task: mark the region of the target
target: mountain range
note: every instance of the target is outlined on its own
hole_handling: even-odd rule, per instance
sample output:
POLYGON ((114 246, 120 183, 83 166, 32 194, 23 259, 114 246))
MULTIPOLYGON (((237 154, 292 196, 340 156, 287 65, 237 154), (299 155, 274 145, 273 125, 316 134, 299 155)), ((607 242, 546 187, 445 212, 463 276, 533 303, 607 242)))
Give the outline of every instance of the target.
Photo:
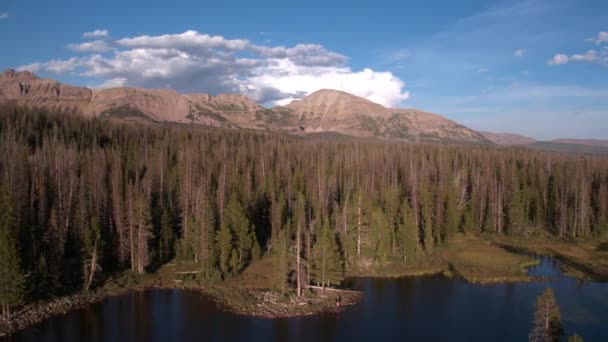
POLYGON ((188 123, 219 127, 289 132, 293 134, 337 133, 350 136, 409 141, 452 141, 482 143, 490 142, 477 132, 439 115, 413 109, 399 109, 387 108, 363 98, 341 91, 326 89, 320 90, 284 106, 264 107, 244 95, 222 94, 214 96, 200 93, 181 94, 173 90, 122 87, 97 90, 63 84, 55 80, 38 77, 30 72, 7 70, 0 75, 0 102, 11 102, 25 106, 33 106, 74 111, 88 117, 104 117, 143 121, 188 123))
POLYGON ((415 142, 427 141, 476 143, 506 145, 523 145, 535 148, 563 151, 577 151, 608 152, 608 140, 559 139, 551 142, 540 142, 528 137, 507 133, 478 132, 439 115, 415 109, 387 108, 361 97, 337 90, 325 89, 319 90, 299 100, 295 100, 285 106, 265 107, 244 95, 228 94, 211 95, 200 93, 181 94, 173 90, 124 87, 101 89, 92 89, 64 84, 52 79, 38 77, 30 72, 9 69, 0 74, 0 103, 12 103, 22 106, 49 108, 76 112, 87 117, 92 117, 149 122, 196 124, 217 127, 285 132, 298 135, 333 133, 356 137, 415 142))

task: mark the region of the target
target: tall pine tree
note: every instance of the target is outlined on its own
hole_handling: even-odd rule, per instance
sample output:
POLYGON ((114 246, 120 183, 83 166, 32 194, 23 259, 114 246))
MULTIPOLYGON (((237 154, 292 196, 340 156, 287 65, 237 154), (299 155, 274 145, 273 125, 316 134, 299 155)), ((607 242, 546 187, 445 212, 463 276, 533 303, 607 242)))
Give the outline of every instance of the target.
POLYGON ((20 268, 20 259, 12 226, 13 224, 12 207, 10 197, 5 184, 0 185, 0 303, 2 314, 2 318, 9 319, 11 314, 11 308, 22 303, 24 292, 24 277, 20 268))

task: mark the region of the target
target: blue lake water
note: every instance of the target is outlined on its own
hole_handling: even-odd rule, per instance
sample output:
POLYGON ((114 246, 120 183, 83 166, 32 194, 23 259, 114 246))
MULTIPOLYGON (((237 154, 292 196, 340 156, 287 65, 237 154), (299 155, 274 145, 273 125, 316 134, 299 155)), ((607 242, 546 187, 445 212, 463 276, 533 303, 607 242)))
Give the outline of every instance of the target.
POLYGON ((588 341, 608 341, 608 283, 580 281, 564 275, 559 268, 559 262, 549 257, 540 257, 540 265, 529 268, 529 274, 550 277, 550 281, 544 282, 486 285, 473 285, 460 280, 438 276, 394 279, 354 279, 349 286, 364 292, 362 301, 339 314, 326 314, 310 317, 273 320, 240 316, 221 310, 205 296, 192 292, 176 290, 153 290, 108 298, 97 304, 44 321, 10 337, 8 341, 106 341, 110 342, 153 341, 379 341, 393 340, 424 341, 527 341, 532 322, 535 299, 547 287, 553 287, 560 309, 567 337, 575 332, 588 341))

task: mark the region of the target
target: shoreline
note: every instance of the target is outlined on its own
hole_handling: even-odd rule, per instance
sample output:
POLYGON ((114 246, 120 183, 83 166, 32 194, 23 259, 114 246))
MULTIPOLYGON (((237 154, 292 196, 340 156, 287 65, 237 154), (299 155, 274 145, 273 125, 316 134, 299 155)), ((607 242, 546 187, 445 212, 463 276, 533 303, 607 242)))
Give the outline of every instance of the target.
MULTIPOLYGON (((359 302, 363 293, 358 291, 327 288, 325 292, 315 289, 310 289, 314 294, 304 294, 300 297, 292 296, 283 296, 269 290, 245 290, 226 286, 210 284, 206 286, 183 283, 168 283, 156 278, 151 283, 119 288, 110 288, 104 287, 94 293, 88 295, 78 294, 62 297, 45 302, 29 304, 15 313, 9 322, 0 321, 0 337, 8 336, 12 334, 51 318, 77 310, 102 301, 113 296, 119 296, 134 292, 153 290, 181 290, 195 292, 206 296, 221 309, 238 315, 268 319, 276 319, 311 316, 326 313, 340 313, 346 308, 359 302), (341 297, 341 304, 338 308, 335 304, 337 297, 341 297)), ((361 278, 392 279, 411 277, 440 276, 458 278, 470 283, 481 284, 534 281, 537 279, 524 279, 514 280, 502 279, 483 282, 472 282, 461 276, 449 275, 444 270, 434 269, 427 269, 414 272, 392 273, 381 273, 375 272, 368 275, 360 273, 349 275, 350 279, 361 278)))
MULTIPOLYGON (((175 279, 167 279, 157 273, 135 278, 128 272, 109 280, 95 292, 90 294, 77 294, 61 297, 45 302, 40 302, 26 305, 15 313, 9 322, 0 320, 0 337, 9 336, 14 333, 53 317, 86 307, 110 297, 123 295, 132 292, 151 290, 183 290, 197 292, 207 297, 221 309, 239 315, 269 319, 301 317, 327 313, 338 313, 360 301, 363 292, 329 288, 323 294, 320 290, 310 289, 300 297, 281 295, 266 289, 246 289, 223 284, 201 284, 188 280, 175 281, 175 279), (335 306, 337 297, 341 297, 341 306, 335 306)), ((391 264, 373 268, 354 268, 346 274, 347 279, 366 278, 389 279, 412 277, 438 276, 459 279, 471 284, 484 285, 507 283, 546 281, 545 278, 526 275, 504 275, 490 274, 474 275, 463 271, 433 254, 429 259, 416 264, 391 264)), ((551 256, 563 261, 562 266, 569 267, 562 255, 524 247, 492 240, 493 245, 510 252, 551 256)), ((577 268, 577 273, 563 272, 577 278, 594 276, 577 268)), ((519 265, 523 270, 538 263, 539 262, 524 262, 519 265)))
POLYGON ((347 307, 358 303, 362 295, 362 291, 356 291, 327 288, 324 294, 321 290, 311 289, 312 293, 304 294, 300 297, 290 296, 282 296, 269 290, 246 290, 230 287, 210 284, 206 286, 183 283, 176 283, 172 284, 156 280, 150 283, 121 288, 100 288, 97 292, 86 295, 80 294, 65 296, 46 301, 29 304, 15 312, 8 322, 0 319, 0 337, 6 337, 51 318, 81 309, 111 297, 125 295, 130 293, 153 290, 179 290, 195 292, 204 295, 222 310, 238 315, 270 319, 302 317, 326 313, 340 313, 347 307), (341 300, 339 308, 335 303, 339 296, 341 300))

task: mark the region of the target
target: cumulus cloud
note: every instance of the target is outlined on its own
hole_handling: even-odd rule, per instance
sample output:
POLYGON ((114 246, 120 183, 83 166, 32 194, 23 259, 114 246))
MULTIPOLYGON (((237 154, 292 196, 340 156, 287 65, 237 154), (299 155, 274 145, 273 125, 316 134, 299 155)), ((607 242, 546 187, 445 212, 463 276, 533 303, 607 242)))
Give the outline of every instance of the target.
POLYGON ((594 62, 599 60, 598 53, 594 50, 590 50, 583 54, 576 54, 571 56, 569 60, 573 61, 594 62))
POLYGON ((569 59, 569 58, 567 55, 563 54, 555 54, 555 56, 550 60, 548 62, 549 65, 560 65, 568 63, 569 59))
POLYGON ((100 30, 99 29, 92 31, 83 33, 83 37, 86 38, 104 38, 109 36, 109 34, 108 30, 100 30))
POLYGON ((22 71, 27 70, 33 72, 38 72, 43 71, 52 73, 57 74, 64 74, 74 70, 82 64, 82 59, 74 57, 64 60, 52 60, 42 63, 34 63, 21 66, 17 68, 18 71, 22 71))
POLYGON ((119 87, 125 86, 127 81, 126 79, 121 77, 119 77, 115 78, 109 79, 99 84, 94 85, 90 85, 87 87, 94 89, 101 89, 119 87))
POLYGON ((575 54, 570 56, 563 54, 557 54, 550 60, 548 62, 549 65, 561 65, 566 64, 570 62, 579 62, 600 63, 604 63, 608 61, 608 56, 605 51, 601 54, 594 50, 589 50, 583 54, 575 54))
POLYGON ((274 99, 277 103, 284 104, 292 100, 320 89, 335 89, 345 91, 368 99, 386 106, 395 106, 409 97, 409 93, 402 91, 404 83, 390 72, 377 72, 367 68, 357 72, 353 71, 348 67, 335 67, 299 65, 288 59, 273 59, 269 64, 254 69, 254 75, 249 78, 250 83, 245 92, 255 98, 261 98, 257 94, 260 90, 268 87, 281 90, 285 96, 281 99, 274 99))
POLYGON ((521 49, 517 49, 519 50, 514 51, 513 56, 516 57, 520 57, 524 56, 525 52, 525 50, 521 49))
POLYGON ((90 42, 78 43, 74 43, 68 44, 68 48, 73 51, 80 52, 103 52, 108 51, 112 49, 110 45, 106 41, 102 40, 95 40, 90 42))
POLYGON ((593 42, 597 45, 599 45, 603 43, 608 42, 608 32, 603 32, 603 31, 598 33, 597 37, 594 37, 586 39, 585 41, 589 42, 593 42))
POLYGON ((146 35, 110 40, 106 29, 85 33, 85 37, 99 39, 77 44, 69 44, 68 48, 74 51, 89 53, 82 57, 29 64, 19 68, 39 72, 48 72, 57 74, 72 73, 102 81, 97 87, 106 87, 126 85, 156 88, 172 88, 182 92, 231 93, 240 93, 248 95, 260 102, 284 103, 292 99, 300 98, 319 89, 330 88, 350 92, 386 106, 397 106, 410 95, 404 88, 404 83, 390 72, 375 71, 370 69, 352 70, 348 65, 347 57, 317 44, 299 44, 291 47, 257 45, 245 39, 228 39, 222 36, 213 36, 195 31, 152 36, 146 35))

